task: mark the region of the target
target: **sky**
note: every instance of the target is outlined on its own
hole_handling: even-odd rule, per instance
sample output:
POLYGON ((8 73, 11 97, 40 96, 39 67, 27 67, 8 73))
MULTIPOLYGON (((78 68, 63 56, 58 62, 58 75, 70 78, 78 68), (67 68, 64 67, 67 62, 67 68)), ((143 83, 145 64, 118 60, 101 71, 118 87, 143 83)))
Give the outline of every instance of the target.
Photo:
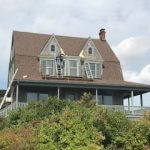
MULTIPOLYGON (((11 42, 12 34, 13 30, 29 32, 33 32, 51 34, 65 35, 81 37, 87 37, 98 38, 98 33, 101 28, 106 28, 106 36, 107 40, 115 53, 118 57, 121 63, 125 80, 138 82, 143 83, 150 84, 150 0, 124 0, 126 1, 118 0, 73 0, 32 0, 28 1, 24 0, 0 0, 0 53, 0 89, 3 89, 7 87, 7 81, 8 67, 10 54, 11 42)), ((144 97, 144 106, 150 106, 150 94, 146 94, 144 97)))

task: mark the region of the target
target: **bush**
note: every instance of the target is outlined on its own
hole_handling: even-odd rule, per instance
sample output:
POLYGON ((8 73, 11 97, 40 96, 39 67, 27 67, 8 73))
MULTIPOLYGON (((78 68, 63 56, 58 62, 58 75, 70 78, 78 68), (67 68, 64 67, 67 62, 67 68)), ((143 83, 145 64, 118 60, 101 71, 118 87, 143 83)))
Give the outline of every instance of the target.
POLYGON ((68 150, 72 149, 83 150, 87 150, 87 149, 91 150, 95 149, 96 150, 101 150, 103 149, 102 142, 104 139, 102 133, 97 130, 93 125, 93 116, 89 114, 91 112, 88 108, 79 106, 80 105, 76 105, 75 107, 71 109, 67 106, 62 113, 56 115, 56 114, 51 115, 48 120, 47 118, 39 124, 35 131, 36 142, 36 149, 43 150, 51 149, 54 150, 63 149, 68 150))
POLYGON ((64 100, 59 100, 55 97, 50 97, 49 100, 34 102, 35 103, 30 103, 24 108, 19 108, 11 112, 9 116, 6 119, 6 126, 9 127, 13 125, 24 124, 25 124, 31 121, 35 120, 39 120, 52 114, 52 113, 56 113, 61 112, 68 104, 69 106, 69 102, 64 100))
POLYGON ((129 122, 126 116, 122 113, 121 112, 109 111, 107 109, 101 108, 93 108, 93 111, 92 111, 94 119, 94 125, 98 130, 98 131, 102 132, 102 133, 105 137, 105 141, 104 139, 103 144, 106 148, 109 144, 113 143, 113 142, 115 138, 118 133, 118 132, 125 131, 127 132, 129 124, 129 122))
POLYGON ((45 150, 49 149, 56 150, 60 149, 65 150, 75 149, 80 150, 101 150, 105 149, 114 150, 142 150, 150 144, 150 114, 146 114, 144 119, 137 121, 129 121, 125 115, 120 112, 110 111, 101 107, 95 106, 95 102, 91 100, 91 96, 89 93, 85 93, 79 101, 73 101, 69 102, 65 100, 59 100, 55 97, 51 97, 49 100, 30 103, 27 107, 15 110, 5 119, 1 118, 0 121, 0 149, 5 150, 9 150, 13 149, 18 150, 32 150, 36 149, 41 150, 45 150))

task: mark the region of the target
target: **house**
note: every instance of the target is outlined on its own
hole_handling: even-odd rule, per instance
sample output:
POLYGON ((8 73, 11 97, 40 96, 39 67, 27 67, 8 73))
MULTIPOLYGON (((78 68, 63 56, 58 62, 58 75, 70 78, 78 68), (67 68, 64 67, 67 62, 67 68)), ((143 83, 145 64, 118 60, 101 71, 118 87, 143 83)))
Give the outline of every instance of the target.
POLYGON ((105 29, 101 29, 98 35, 99 39, 94 39, 90 37, 86 38, 64 36, 33 33, 14 31, 12 37, 11 53, 9 67, 8 82, 9 84, 15 71, 18 67, 18 71, 14 79, 11 87, 9 92, 9 96, 12 97, 12 104, 16 106, 20 106, 25 104, 31 101, 36 101, 46 99, 50 96, 56 96, 61 99, 62 98, 73 100, 79 99, 83 92, 90 92, 96 100, 97 105, 112 106, 123 108, 123 103, 124 99, 128 98, 128 108, 133 107, 133 100, 134 96, 140 95, 141 105, 143 108, 143 99, 142 94, 150 91, 150 86, 148 85, 131 82, 124 81, 121 67, 120 62, 116 56, 106 40, 105 35, 106 34, 105 29))

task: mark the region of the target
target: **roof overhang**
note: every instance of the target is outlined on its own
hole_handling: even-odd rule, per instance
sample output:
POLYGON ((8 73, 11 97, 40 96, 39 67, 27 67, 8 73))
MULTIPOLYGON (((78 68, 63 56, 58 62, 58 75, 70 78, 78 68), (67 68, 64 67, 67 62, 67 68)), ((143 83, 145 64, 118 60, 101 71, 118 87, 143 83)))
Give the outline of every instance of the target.
POLYGON ((56 81, 51 80, 47 81, 48 80, 44 81, 40 81, 24 80, 15 80, 14 83, 17 83, 22 86, 31 86, 42 87, 40 86, 45 87, 57 87, 74 88, 78 88, 95 89, 102 89, 113 90, 128 91, 126 92, 130 91, 134 91, 136 92, 143 93, 150 92, 150 86, 142 86, 140 85, 141 86, 136 85, 136 86, 131 85, 127 85, 111 84, 104 84, 100 83, 98 84, 90 82, 81 83, 77 82, 79 83, 68 81, 63 81, 57 80, 59 81, 54 80, 56 81))

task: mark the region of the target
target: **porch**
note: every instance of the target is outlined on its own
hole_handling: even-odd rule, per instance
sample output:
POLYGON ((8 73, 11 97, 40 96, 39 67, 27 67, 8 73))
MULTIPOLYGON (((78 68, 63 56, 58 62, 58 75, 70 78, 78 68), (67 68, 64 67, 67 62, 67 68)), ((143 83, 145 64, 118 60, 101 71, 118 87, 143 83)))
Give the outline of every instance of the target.
POLYGON ((10 111, 19 107, 23 107, 27 105, 27 103, 31 100, 41 100, 41 98, 47 98, 50 96, 57 96, 59 100, 60 99, 70 99, 74 100, 79 99, 83 92, 89 92, 93 95, 93 99, 95 99, 97 107, 98 106, 103 107, 112 110, 116 111, 120 111, 124 113, 129 117, 141 117, 143 116, 145 112, 150 112, 150 107, 147 107, 143 106, 143 94, 149 92, 150 92, 150 86, 140 85, 135 84, 135 86, 132 85, 132 86, 125 82, 124 85, 116 84, 111 85, 105 84, 86 84, 88 83, 83 84, 71 82, 39 82, 23 81, 21 82, 15 82, 12 89, 10 94, 13 99, 13 102, 9 105, 0 110, 0 116, 7 116, 10 111), (135 106, 133 100, 134 102, 134 96, 140 96, 140 106, 135 106), (127 99, 129 105, 125 106, 123 104, 124 99, 127 99))

